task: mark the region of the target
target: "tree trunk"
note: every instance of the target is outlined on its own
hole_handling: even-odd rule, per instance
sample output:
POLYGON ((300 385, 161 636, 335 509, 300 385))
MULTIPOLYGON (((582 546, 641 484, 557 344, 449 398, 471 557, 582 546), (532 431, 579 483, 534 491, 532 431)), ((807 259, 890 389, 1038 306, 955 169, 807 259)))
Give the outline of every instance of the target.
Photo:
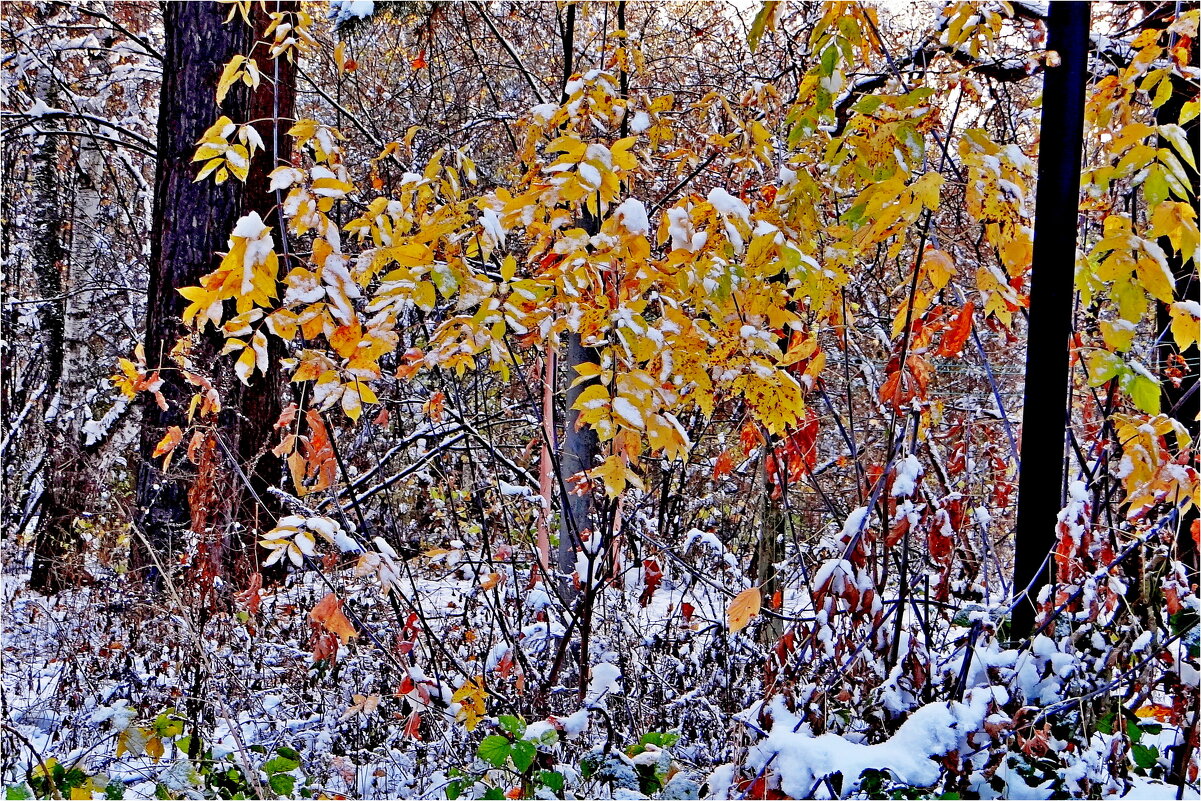
MULTIPOLYGON (((275 337, 268 337, 269 368, 266 374, 254 373, 248 386, 237 385, 235 405, 240 411, 237 457, 246 469, 254 493, 240 486, 236 517, 242 528, 232 546, 229 560, 230 578, 241 587, 258 569, 257 549, 258 534, 271 528, 281 512, 278 502, 267 490, 279 486, 285 473, 283 460, 270 451, 275 444, 274 425, 282 412, 288 384, 279 366, 286 353, 285 343, 275 337)), ((269 191, 270 173, 275 167, 290 164, 292 155, 292 138, 285 135, 294 117, 296 90, 296 71, 294 62, 284 57, 271 60, 266 30, 271 18, 255 5, 255 47, 251 55, 265 79, 250 95, 247 119, 256 120, 255 127, 266 146, 266 152, 252 161, 246 183, 242 214, 257 213, 270 226, 286 273, 287 265, 287 228, 279 191, 269 191)), ((300 7, 299 0, 269 0, 268 9, 273 12, 296 13, 300 7)))
MULTIPOLYGON (((779 458, 773 453, 774 437, 768 436, 763 446, 763 455, 760 461, 760 473, 761 497, 759 521, 760 530, 756 540, 753 573, 760 590, 763 608, 779 612, 774 605, 775 592, 782 590, 775 565, 783 559, 783 541, 786 519, 787 468, 781 464, 774 465, 781 488, 781 498, 778 502, 772 498, 772 488, 769 479, 769 460, 779 458)), ((762 645, 769 646, 775 643, 783 633, 782 620, 778 617, 764 617, 757 631, 757 639, 762 645)))
MULTIPOLYGON (((222 112, 215 106, 215 88, 224 65, 234 56, 249 49, 251 30, 236 20, 224 25, 225 7, 207 0, 200 2, 163 2, 165 44, 157 145, 158 161, 155 189, 145 347, 148 371, 160 371, 165 410, 151 401, 145 405, 140 443, 141 461, 137 478, 137 525, 160 561, 166 562, 192 520, 188 494, 192 473, 185 458, 175 458, 170 474, 162 469, 162 460, 151 457, 156 446, 171 426, 187 427, 188 404, 195 388, 185 380, 170 352, 187 332, 180 317, 186 304, 178 289, 195 284, 218 265, 217 251, 224 249, 242 208, 243 187, 233 178, 218 186, 211 178, 195 183, 196 168, 191 162, 197 141, 222 112)), ((197 369, 219 369, 220 335, 209 328, 197 337, 190 358, 197 369)), ((228 406, 221 414, 219 431, 236 449, 238 424, 236 406, 228 406)), ((156 576, 154 557, 135 536, 130 564, 156 576)), ((224 112, 233 119, 246 119, 246 92, 236 89, 227 97, 224 112)), ((231 397, 228 370, 224 376, 211 376, 225 398, 231 397)), ((220 519, 210 511, 208 520, 220 519)))
POLYGON ((1056 519, 1061 508, 1064 467, 1065 425, 1071 420, 1068 405, 1069 369, 1069 340, 1072 329, 1074 278, 1083 135, 1085 86, 1088 77, 1090 3, 1052 3, 1048 23, 1048 49, 1058 52, 1061 63, 1045 71, 1039 151, 1021 451, 1014 561, 1014 593, 1027 589, 1029 595, 1014 609, 1011 633, 1014 638, 1027 635, 1034 629, 1038 594, 1048 580, 1043 561, 1054 547, 1056 519))
MULTIPOLYGON (((593 528, 592 521, 593 503, 591 491, 580 494, 570 491, 573 487, 570 478, 581 471, 594 467, 599 448, 596 432, 589 427, 577 428, 579 412, 572 409, 581 394, 597 380, 593 379, 569 388, 566 393, 565 431, 559 460, 562 483, 568 488, 568 495, 563 505, 558 554, 558 568, 565 592, 573 593, 569 578, 575 570, 577 550, 580 546, 582 535, 593 528)), ((597 349, 583 345, 580 334, 568 334, 563 369, 569 383, 577 376, 576 366, 598 360, 597 349)))
MULTIPOLYGON (((71 489, 59 480, 64 463, 59 425, 60 412, 64 405, 61 390, 64 356, 65 309, 63 271, 64 251, 60 237, 64 221, 58 179, 59 166, 57 139, 45 135, 36 145, 33 157, 34 217, 33 265, 42 298, 38 314, 44 370, 42 395, 47 405, 43 417, 47 467, 43 472, 41 511, 35 537, 31 587, 42 592, 55 592, 70 585, 73 577, 67 563, 79 548, 71 505, 64 494, 71 489)), ((55 94, 50 76, 44 73, 37 78, 36 95, 52 108, 55 94)))

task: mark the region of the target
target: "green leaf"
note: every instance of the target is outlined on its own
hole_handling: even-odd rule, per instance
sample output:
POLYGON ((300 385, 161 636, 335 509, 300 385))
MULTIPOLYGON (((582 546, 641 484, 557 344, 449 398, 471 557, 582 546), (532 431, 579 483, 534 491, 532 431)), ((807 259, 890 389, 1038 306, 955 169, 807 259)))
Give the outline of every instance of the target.
POLYGON ((505 792, 503 788, 497 787, 489 787, 482 796, 483 799, 492 799, 501 800, 505 799, 505 792))
POLYGON ((500 715, 497 720, 500 727, 514 738, 521 738, 526 730, 526 724, 520 718, 509 715, 500 715))
POLYGON ((857 102, 854 107, 857 112, 867 115, 872 115, 884 102, 883 98, 875 95, 866 95, 857 102))
POLYGON ((455 780, 448 783, 445 790, 446 796, 448 800, 453 801, 459 798, 462 792, 462 782, 459 780, 455 780))
POLYGON ((831 46, 825 49, 821 54, 820 69, 820 76, 827 77, 833 75, 839 53, 835 47, 831 46))
POLYGON ((504 766, 512 748, 509 738, 499 735, 492 735, 483 739, 477 749, 477 757, 498 768, 504 766))
POLYGON ((524 740, 520 740, 513 743, 510 755, 514 765, 520 773, 524 773, 532 766, 537 754, 537 748, 533 743, 524 740))
POLYGON ((664 748, 669 748, 676 744, 680 738, 678 734, 667 732, 649 732, 640 737, 640 744, 644 745, 651 744, 664 748))
POLYGON ((286 773, 292 771, 299 767, 299 761, 282 756, 278 756, 264 763, 262 768, 267 774, 286 773))
POLYGON ((548 771, 544 770, 540 772, 539 777, 541 784, 550 789, 557 795, 561 795, 563 791, 565 780, 562 773, 555 771, 548 771))
POLYGON ((1143 732, 1136 721, 1130 720, 1132 721, 1127 721, 1126 730, 1127 735, 1133 744, 1137 744, 1140 742, 1143 732))
POLYGON ((272 790, 277 794, 283 797, 291 797, 294 795, 295 783, 295 778, 287 774, 275 774, 270 777, 269 783, 272 790))
POLYGON ((1139 744, 1135 744, 1132 748, 1132 756, 1136 765, 1140 768, 1147 770, 1151 768, 1157 763, 1159 755, 1158 749, 1152 746, 1150 747, 1139 744))
POLYGON ((1140 373, 1136 372, 1130 375, 1128 381, 1123 381, 1124 387, 1133 402, 1138 409, 1148 414, 1158 414, 1160 407, 1160 387, 1158 382, 1140 373))
POLYGON ((33 798, 32 792, 24 785, 18 784, 6 786, 6 799, 29 799, 33 798))
POLYGON ((1112 711, 1097 720, 1097 728, 1099 732, 1106 734, 1112 734, 1114 730, 1114 726, 1116 717, 1116 711, 1112 711))
POLYGON ((276 749, 276 753, 281 757, 299 762, 300 758, 299 752, 295 749, 285 746, 281 746, 276 749))
POLYGON ((748 34, 748 43, 751 53, 756 52, 763 35, 766 31, 775 27, 775 17, 778 12, 779 0, 766 0, 761 6, 754 19, 748 34))

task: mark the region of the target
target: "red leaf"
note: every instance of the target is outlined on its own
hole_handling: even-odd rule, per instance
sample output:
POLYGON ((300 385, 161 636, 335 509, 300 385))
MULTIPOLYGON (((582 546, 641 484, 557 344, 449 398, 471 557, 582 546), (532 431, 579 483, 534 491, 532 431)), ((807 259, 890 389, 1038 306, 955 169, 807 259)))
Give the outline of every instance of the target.
POLYGON ((640 602, 643 607, 647 606, 661 582, 663 574, 660 565, 653 559, 643 560, 644 578, 644 589, 640 598, 640 602))

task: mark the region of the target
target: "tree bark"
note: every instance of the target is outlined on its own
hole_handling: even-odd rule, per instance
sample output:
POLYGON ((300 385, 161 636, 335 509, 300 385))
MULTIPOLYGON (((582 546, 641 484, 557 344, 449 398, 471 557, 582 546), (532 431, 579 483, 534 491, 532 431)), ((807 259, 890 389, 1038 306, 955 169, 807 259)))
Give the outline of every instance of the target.
MULTIPOLYGON (((67 567, 68 560, 78 556, 78 536, 74 528, 75 515, 66 494, 71 487, 60 480, 62 470, 68 463, 63 454, 59 418, 64 405, 62 386, 64 353, 65 312, 63 269, 65 255, 61 237, 64 222, 58 177, 59 165, 57 139, 45 135, 36 145, 33 157, 34 217, 33 265, 43 302, 39 306, 38 316, 44 369, 42 395, 47 405, 43 415, 47 467, 43 472, 41 511, 35 535, 33 564, 30 587, 41 592, 53 593, 72 585, 75 571, 67 567)), ((51 77, 43 72, 36 84, 37 98, 53 107, 55 94, 51 77)))
MULTIPOLYGON (((218 186, 211 178, 195 182, 196 168, 191 162, 197 141, 222 112, 215 105, 214 91, 223 66, 235 55, 249 50, 251 30, 236 21, 224 25, 225 7, 208 0, 201 2, 163 2, 164 57, 157 141, 158 167, 156 175, 145 346, 148 371, 160 371, 165 410, 151 401, 145 405, 140 444, 141 461, 137 477, 137 525, 159 559, 167 561, 192 519, 188 495, 192 474, 185 459, 175 458, 172 473, 163 472, 161 459, 151 457, 157 444, 171 426, 187 427, 188 404, 195 388, 185 380, 170 352, 187 332, 180 320, 186 303, 178 289, 193 285, 220 263, 215 254, 224 248, 241 211, 243 187, 233 178, 218 186)), ((219 367, 220 336, 210 328, 197 337, 190 359, 199 370, 219 367)), ((131 546, 131 566, 156 576, 155 560, 136 536, 131 546)), ((245 118, 246 92, 236 89, 227 97, 224 111, 232 118, 245 118)), ((219 427, 222 434, 237 434, 236 407, 225 407, 219 427)), ((228 376, 213 376, 215 385, 230 397, 228 376)))
POLYGON ((1086 81, 1088 77, 1090 3, 1052 3, 1048 23, 1048 49, 1059 53, 1060 65, 1046 68, 1040 134, 1021 451, 1014 561, 1014 593, 1029 589, 1026 598, 1014 608, 1011 633, 1016 639, 1034 630, 1038 594, 1048 581, 1044 561, 1054 546, 1056 521, 1061 508, 1064 468, 1065 426, 1071 421, 1068 405, 1069 369, 1069 339, 1071 335, 1086 81))
MULTIPOLYGON (((280 486, 285 472, 283 459, 270 452, 275 443, 274 425, 282 413, 288 384, 279 366, 286 355, 286 345, 276 337, 268 337, 269 368, 266 374, 255 373, 247 386, 237 385, 235 404, 240 411, 237 456, 246 469, 254 493, 240 486, 236 518, 243 528, 231 546, 229 565, 232 581, 241 586, 258 570, 257 546, 258 534, 271 528, 281 512, 278 500, 266 490, 280 486)), ((267 29, 271 18, 256 4, 253 58, 264 78, 262 85, 250 93, 247 115, 264 142, 267 152, 252 160, 246 183, 242 215, 256 212, 270 227, 286 273, 287 265, 287 227, 279 191, 269 191, 271 170, 292 163, 292 138, 285 135, 295 114, 296 64, 284 57, 270 59, 267 29)), ((273 12, 294 13, 300 10, 299 0, 269 0, 268 9, 273 12)))

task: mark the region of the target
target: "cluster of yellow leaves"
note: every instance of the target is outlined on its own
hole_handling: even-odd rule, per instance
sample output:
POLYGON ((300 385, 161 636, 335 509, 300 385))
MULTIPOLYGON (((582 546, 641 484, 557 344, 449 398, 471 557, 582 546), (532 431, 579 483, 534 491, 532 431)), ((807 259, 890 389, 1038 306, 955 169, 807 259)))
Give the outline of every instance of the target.
MULTIPOLYGON (((1131 42, 1133 57, 1125 68, 1098 81, 1090 89, 1086 115, 1087 132, 1100 158, 1084 175, 1084 210, 1100 219, 1086 245, 1087 258, 1077 267, 1077 284, 1083 305, 1095 309, 1097 333, 1085 340, 1089 382, 1096 387, 1114 379, 1136 408, 1151 416, 1159 411, 1160 379, 1136 358, 1136 334, 1157 306, 1167 307, 1170 318, 1169 333, 1181 351, 1196 342, 1201 305, 1177 295, 1171 260, 1197 263, 1200 255, 1195 190, 1189 175, 1197 166, 1183 126, 1197 116, 1197 99, 1184 103, 1178 120, 1164 120, 1162 110, 1173 92, 1173 74, 1178 79, 1191 69, 1186 54, 1170 52, 1167 45, 1178 37, 1195 38, 1201 13, 1192 8, 1177 16, 1166 31, 1147 29, 1131 42), (1146 204, 1146 217, 1136 221, 1123 198, 1137 190, 1146 204)), ((1138 479, 1126 480, 1129 496, 1139 500, 1154 492, 1154 483, 1139 490, 1141 480, 1151 480, 1151 474, 1135 470, 1138 479)))
POLYGON ((472 732, 486 713, 486 700, 487 694, 482 676, 478 676, 465 682, 452 696, 452 702, 460 705, 455 718, 464 723, 466 729, 472 732))
POLYGON ((1187 511, 1188 507, 1201 505, 1201 485, 1195 463, 1188 458, 1192 442, 1184 426, 1163 413, 1148 417, 1133 415, 1116 415, 1114 419, 1117 438, 1121 446, 1123 457, 1117 472, 1125 489, 1129 515, 1132 519, 1140 517, 1156 504, 1183 505, 1180 513, 1187 511), (1169 449, 1166 438, 1169 434, 1175 440, 1175 452, 1169 449))
POLYGON ((241 54, 237 54, 226 64, 218 81, 216 92, 216 101, 218 105, 222 104, 230 89, 239 81, 253 89, 257 89, 261 81, 261 75, 256 61, 241 54))
POLYGON ((208 129, 197 143, 199 146, 191 161, 205 161, 195 180, 200 181, 212 174, 216 183, 221 184, 232 175, 241 181, 245 181, 249 171, 250 161, 256 151, 263 149, 264 145, 258 133, 251 124, 237 125, 223 115, 208 129), (229 140, 236 132, 238 140, 233 144, 229 140))

